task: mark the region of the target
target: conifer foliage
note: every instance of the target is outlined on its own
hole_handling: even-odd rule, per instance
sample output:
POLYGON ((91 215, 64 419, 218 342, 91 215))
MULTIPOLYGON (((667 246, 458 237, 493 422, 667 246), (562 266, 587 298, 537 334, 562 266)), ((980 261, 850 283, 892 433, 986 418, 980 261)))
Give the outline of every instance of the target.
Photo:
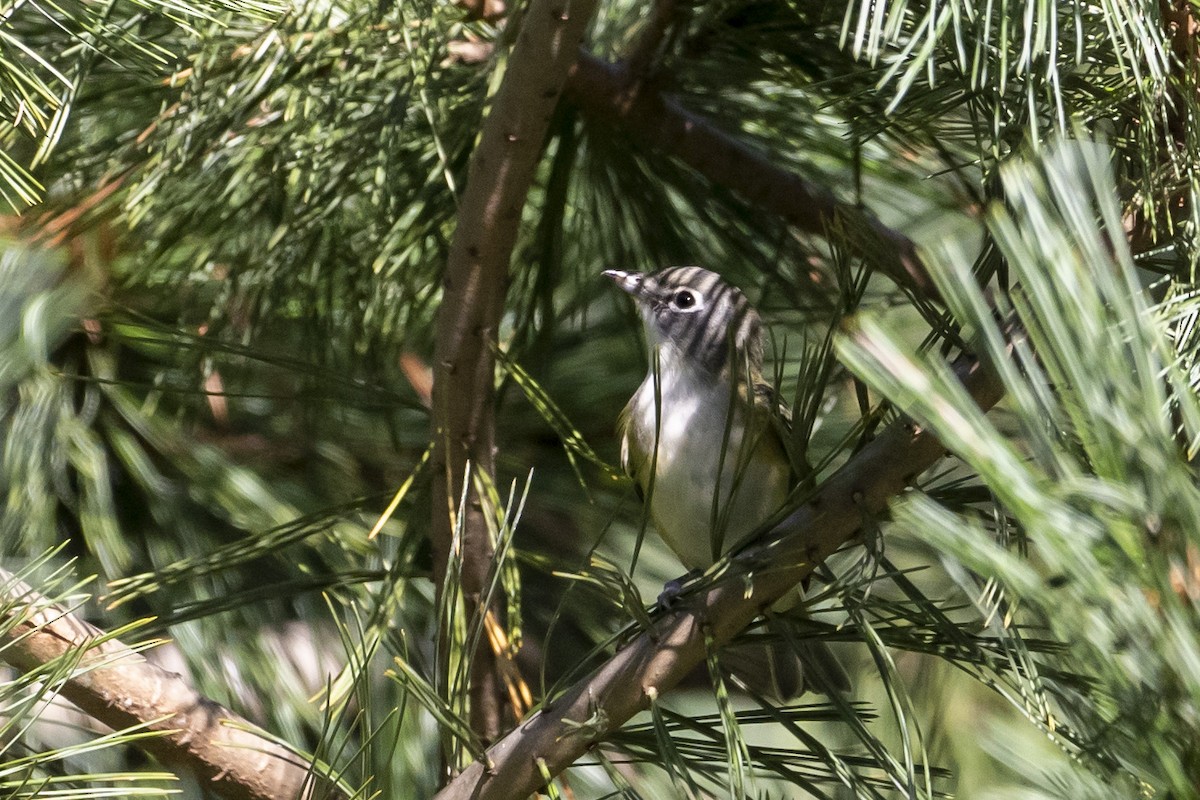
POLYGON ((1196 266, 1200 145, 1196 9, 1181 0, 1076 2, 630 0, 176 0, 0 1, 0 676, 0 794, 6 797, 161 797, 181 789, 230 798, 553 797, 1200 798, 1200 497, 1193 463, 1200 445, 1196 266), (670 610, 652 601, 679 569, 617 465, 616 417, 648 369, 638 321, 600 272, 703 264, 742 288, 770 326, 767 375, 791 409, 796 492, 757 542, 690 580, 670 610), (781 634, 759 612, 802 581, 808 606, 786 613, 787 645, 827 641, 853 675, 853 691, 780 699, 758 695, 727 668, 739 646, 781 634))

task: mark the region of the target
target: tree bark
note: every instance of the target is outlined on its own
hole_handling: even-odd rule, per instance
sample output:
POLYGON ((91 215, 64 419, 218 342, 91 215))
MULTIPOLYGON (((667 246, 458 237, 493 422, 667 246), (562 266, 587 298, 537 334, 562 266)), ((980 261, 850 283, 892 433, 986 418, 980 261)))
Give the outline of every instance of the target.
POLYGON ((30 671, 61 657, 76 658, 79 663, 57 693, 100 722, 116 730, 137 726, 164 734, 139 740, 138 745, 171 769, 197 776, 206 790, 226 800, 340 800, 346 797, 330 779, 312 772, 313 766, 257 729, 247 720, 194 690, 178 675, 151 664, 140 654, 57 605, 8 572, 0 568, 0 607, 5 608, 4 634, 0 634, 0 658, 22 671, 30 671))
MULTIPOLYGON (((435 575, 440 590, 444 587, 452 552, 460 558, 459 573, 469 619, 480 619, 493 553, 480 500, 471 490, 456 535, 455 520, 466 477, 465 464, 489 476, 494 473, 494 353, 508 279, 508 266, 521 221, 522 209, 540 157, 549 122, 596 6, 596 0, 533 0, 520 20, 521 28, 471 160, 443 282, 443 298, 436 319, 433 400, 434 473, 432 529, 435 575)), ((492 651, 485 645, 470 655, 470 719, 473 730, 487 743, 501 731, 504 694, 492 651)))
MULTIPOLYGON (((892 425, 824 483, 814 499, 782 521, 762 543, 733 559, 729 570, 705 593, 659 621, 589 676, 552 701, 486 752, 486 760, 473 763, 438 795, 435 800, 495 800, 526 797, 546 784, 542 772, 556 776, 602 739, 675 685, 707 657, 706 636, 716 648, 731 640, 768 606, 807 577, 825 559, 857 536, 865 517, 884 512, 889 501, 946 452, 935 436, 903 422, 892 425)), ((985 411, 997 402, 1004 392, 996 375, 976 361, 967 359, 957 369, 971 395, 985 411)))

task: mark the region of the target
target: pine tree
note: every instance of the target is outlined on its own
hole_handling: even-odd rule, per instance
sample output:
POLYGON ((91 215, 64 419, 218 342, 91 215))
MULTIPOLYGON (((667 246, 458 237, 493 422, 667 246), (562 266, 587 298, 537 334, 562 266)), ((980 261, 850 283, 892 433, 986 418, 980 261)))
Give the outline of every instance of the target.
POLYGON ((5 797, 166 795, 182 779, 225 797, 710 797, 1200 797, 1200 499, 1192 466, 1200 435, 1196 357, 1197 71, 1195 10, 1187 3, 795 3, 782 0, 479 3, 205 0, 46 4, 0 1, 0 259, 1 602, 0 659, 8 664, 0 779, 5 797), (599 273, 688 263, 712 267, 745 291, 769 322, 771 378, 794 410, 794 451, 808 468, 791 509, 755 544, 694 581, 670 612, 652 605, 662 583, 680 572, 617 466, 616 415, 647 369, 635 319, 599 273), (784 703, 760 696, 721 668, 726 646, 766 638, 757 610, 801 580, 813 581, 796 629, 831 644, 854 673, 854 690, 784 703), (205 713, 180 718, 172 698, 205 713))

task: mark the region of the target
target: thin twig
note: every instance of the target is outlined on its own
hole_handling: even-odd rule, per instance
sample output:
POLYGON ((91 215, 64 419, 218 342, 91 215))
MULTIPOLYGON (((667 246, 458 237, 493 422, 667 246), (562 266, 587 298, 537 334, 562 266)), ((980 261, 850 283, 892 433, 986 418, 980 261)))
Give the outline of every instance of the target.
POLYGON ((137 744, 165 765, 198 778, 206 790, 226 800, 334 800, 347 797, 329 779, 312 772, 312 765, 262 732, 244 718, 194 690, 179 675, 156 666, 139 653, 57 605, 6 570, 0 569, 0 602, 16 622, 0 639, 0 658, 18 669, 29 671, 63 657, 77 658, 78 664, 57 692, 96 720, 116 730, 139 726, 164 735, 139 739, 137 744))
MULTIPOLYGON (((797 585, 825 559, 856 537, 865 520, 884 511, 889 501, 946 452, 934 435, 901 421, 891 426, 823 484, 816 497, 780 523, 763 543, 732 559, 728 570, 707 591, 645 632, 593 673, 550 702, 486 752, 486 760, 473 763, 436 796, 436 800, 494 800, 527 797, 545 784, 544 772, 556 776, 614 729, 650 705, 651 699, 673 687, 706 658, 706 636, 717 648, 734 638, 767 606, 797 585)), ((964 360, 957 369, 968 391, 983 410, 992 407, 1003 393, 998 378, 976 360, 964 360)))

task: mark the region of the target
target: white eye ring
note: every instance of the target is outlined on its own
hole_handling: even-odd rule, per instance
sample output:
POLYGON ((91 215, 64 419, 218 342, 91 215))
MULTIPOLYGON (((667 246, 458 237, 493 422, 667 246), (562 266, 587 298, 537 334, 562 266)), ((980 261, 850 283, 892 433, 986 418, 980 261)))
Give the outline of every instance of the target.
POLYGON ((671 296, 670 304, 675 310, 684 311, 693 311, 703 307, 702 299, 697 292, 687 289, 680 289, 671 296))

